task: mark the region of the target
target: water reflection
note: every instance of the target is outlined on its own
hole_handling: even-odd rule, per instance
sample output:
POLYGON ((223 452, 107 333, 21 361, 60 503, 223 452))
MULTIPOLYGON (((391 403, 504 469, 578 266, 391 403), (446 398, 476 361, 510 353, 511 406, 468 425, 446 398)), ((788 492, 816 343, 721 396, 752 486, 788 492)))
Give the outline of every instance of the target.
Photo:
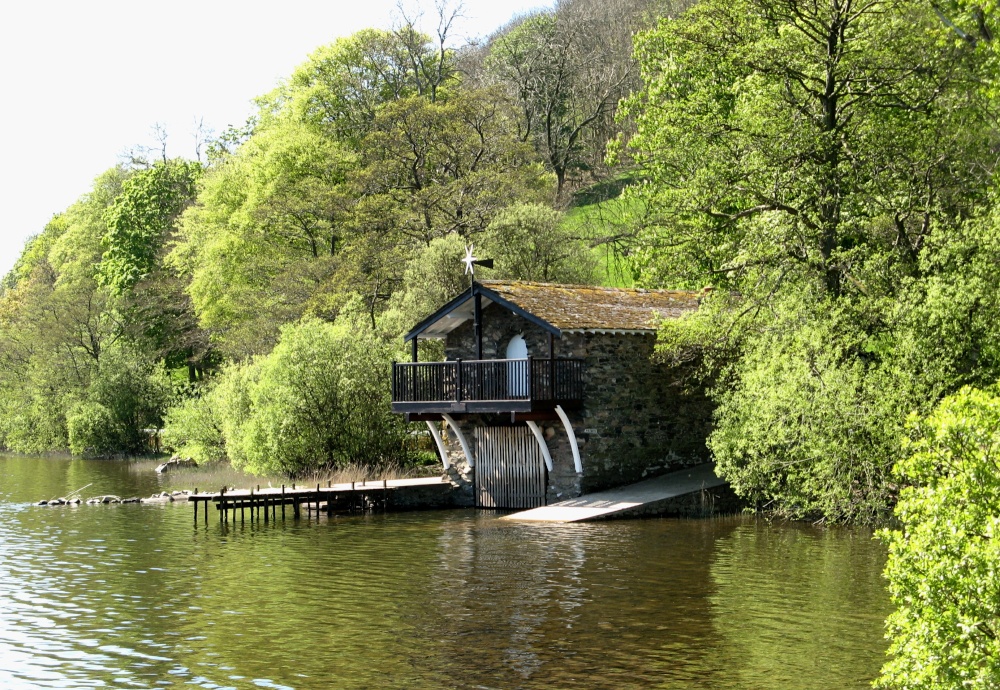
POLYGON ((75 508, 37 508, 27 503, 95 482, 95 493, 142 494, 156 490, 155 477, 137 476, 115 464, 31 458, 0 458, 0 687, 134 687, 441 688, 861 688, 876 674, 882 658, 881 620, 888 606, 879 575, 883 555, 866 533, 769 524, 741 518, 698 521, 657 520, 570 525, 517 524, 462 511, 342 518, 318 522, 282 520, 225 527, 215 520, 194 524, 187 506, 82 506, 75 508))

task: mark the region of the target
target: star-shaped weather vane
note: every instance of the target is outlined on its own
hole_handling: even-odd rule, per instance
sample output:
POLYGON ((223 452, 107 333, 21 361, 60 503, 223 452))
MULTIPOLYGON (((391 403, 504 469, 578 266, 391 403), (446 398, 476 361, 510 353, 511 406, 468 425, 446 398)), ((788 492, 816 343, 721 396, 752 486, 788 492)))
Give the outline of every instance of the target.
POLYGON ((475 276, 475 266, 482 266, 486 268, 493 268, 494 263, 493 259, 480 259, 474 255, 474 245, 471 244, 466 247, 466 254, 462 261, 466 264, 465 274, 471 274, 473 281, 475 276))

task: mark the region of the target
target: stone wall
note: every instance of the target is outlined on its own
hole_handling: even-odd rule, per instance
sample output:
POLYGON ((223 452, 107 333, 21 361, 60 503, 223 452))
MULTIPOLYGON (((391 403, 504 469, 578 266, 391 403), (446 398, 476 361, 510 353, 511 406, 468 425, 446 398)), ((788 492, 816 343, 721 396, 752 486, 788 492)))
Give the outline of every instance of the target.
POLYGON ((654 335, 626 335, 587 333, 566 336, 564 350, 585 359, 584 409, 577 413, 580 427, 573 421, 579 437, 586 441, 581 446, 581 453, 585 455, 582 491, 586 493, 630 483, 686 466, 709 461, 705 444, 711 419, 711 405, 702 390, 690 390, 681 379, 681 372, 652 360, 656 340, 654 335))
MULTIPOLYGON (((655 335, 578 333, 555 340, 555 356, 584 358, 584 408, 567 411, 577 437, 584 471, 582 477, 576 474, 568 436, 559 420, 539 422, 554 462, 549 476, 548 503, 607 488, 627 484, 668 471, 709 460, 705 444, 712 407, 701 391, 689 391, 681 382, 677 371, 651 360, 655 343, 655 335)), ((492 304, 483 309, 483 359, 504 358, 508 341, 520 333, 527 343, 529 357, 548 358, 549 350, 548 332, 496 304, 492 304)), ((474 325, 468 321, 447 336, 445 351, 447 359, 475 359, 474 325)), ((510 415, 479 415, 458 422, 471 447, 474 443, 474 427, 510 424, 510 415)), ((460 451, 450 453, 452 462, 464 466, 460 451)), ((449 437, 449 449, 458 450, 458 443, 449 437)))
MULTIPOLYGON (((495 304, 490 304, 483 309, 483 359, 505 359, 507 345, 512 338, 519 334, 523 336, 527 344, 529 357, 548 357, 548 332, 536 325, 495 304)), ((468 320, 449 334, 445 342, 445 354, 447 359, 458 359, 469 360, 476 359, 476 347, 473 322, 468 320)), ((560 343, 558 338, 555 343, 556 356, 573 356, 560 351, 560 343)))

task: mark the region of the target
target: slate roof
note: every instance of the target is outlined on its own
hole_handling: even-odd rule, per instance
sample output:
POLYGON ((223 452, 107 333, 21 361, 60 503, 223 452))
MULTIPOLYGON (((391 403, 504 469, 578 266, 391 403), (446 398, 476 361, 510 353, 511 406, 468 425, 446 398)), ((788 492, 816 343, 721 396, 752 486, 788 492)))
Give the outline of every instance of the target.
POLYGON ((636 331, 655 330, 656 319, 675 318, 698 308, 698 293, 685 291, 655 290, 568 285, 519 281, 483 281, 482 286, 563 331, 605 330, 612 331, 636 331))
MULTIPOLYGON (((509 309, 553 333, 593 331, 639 333, 654 331, 657 319, 681 317, 684 313, 697 309, 699 293, 686 291, 652 290, 629 288, 613 288, 518 281, 484 281, 474 286, 474 291, 481 296, 484 309, 492 302, 509 309)), ((406 335, 405 339, 443 337, 473 316, 471 292, 466 291, 426 318, 406 335)))

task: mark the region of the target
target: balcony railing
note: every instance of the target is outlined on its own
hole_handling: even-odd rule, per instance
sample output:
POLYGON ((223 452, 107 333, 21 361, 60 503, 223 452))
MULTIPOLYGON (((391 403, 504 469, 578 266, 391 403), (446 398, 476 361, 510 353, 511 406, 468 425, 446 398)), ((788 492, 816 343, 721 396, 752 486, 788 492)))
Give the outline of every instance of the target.
POLYGON ((528 359, 481 360, 409 363, 395 363, 393 369, 392 397, 394 409, 401 412, 427 410, 484 411, 529 410, 579 402, 583 396, 583 361, 576 359, 528 359))

